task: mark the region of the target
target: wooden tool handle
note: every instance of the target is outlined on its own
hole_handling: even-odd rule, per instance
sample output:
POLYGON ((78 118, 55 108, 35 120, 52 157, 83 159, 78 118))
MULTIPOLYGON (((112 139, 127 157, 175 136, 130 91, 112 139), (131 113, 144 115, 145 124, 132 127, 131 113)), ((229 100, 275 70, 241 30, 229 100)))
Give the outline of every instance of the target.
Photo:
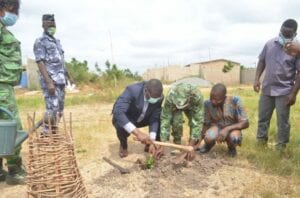
POLYGON ((194 150, 195 149, 191 146, 181 145, 164 142, 154 141, 152 142, 156 145, 160 145, 163 146, 170 147, 185 151, 190 152, 194 150))
POLYGON ((128 169, 124 168, 112 161, 106 157, 103 157, 103 161, 104 160, 111 165, 119 170, 121 174, 131 173, 130 172, 128 169))

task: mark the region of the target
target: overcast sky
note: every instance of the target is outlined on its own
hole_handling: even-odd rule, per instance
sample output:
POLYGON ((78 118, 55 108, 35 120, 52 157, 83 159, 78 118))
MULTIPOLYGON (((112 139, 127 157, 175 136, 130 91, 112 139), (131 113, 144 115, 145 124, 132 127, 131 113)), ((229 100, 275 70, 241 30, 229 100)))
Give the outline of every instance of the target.
POLYGON ((239 62, 246 66, 253 67, 257 61, 257 57, 266 41, 278 35, 281 24, 286 18, 295 18, 300 24, 300 0, 294 0, 179 0, 47 0, 21 0, 20 17, 16 25, 10 29, 22 43, 23 60, 34 57, 32 50, 35 39, 42 35, 41 16, 46 13, 51 13, 55 14, 57 29, 56 37, 60 39, 64 49, 67 61, 74 57, 80 60, 87 60, 92 70, 96 61, 104 69, 104 63, 107 59, 115 63, 121 68, 126 68, 143 73, 146 69, 171 64, 186 64, 220 58, 224 58, 239 62))

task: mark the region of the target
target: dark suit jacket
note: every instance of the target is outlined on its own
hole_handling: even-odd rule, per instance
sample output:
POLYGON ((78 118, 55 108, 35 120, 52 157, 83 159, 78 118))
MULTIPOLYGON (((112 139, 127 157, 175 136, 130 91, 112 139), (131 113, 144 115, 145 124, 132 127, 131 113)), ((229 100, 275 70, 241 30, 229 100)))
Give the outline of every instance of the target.
POLYGON ((141 127, 149 125, 149 132, 158 132, 160 123, 161 105, 163 100, 160 101, 154 104, 149 104, 143 120, 139 124, 137 121, 142 112, 144 104, 144 92, 145 82, 138 83, 127 86, 123 93, 119 96, 114 105, 112 113, 113 113, 113 123, 119 127, 123 127, 125 125, 129 122, 131 122, 138 127, 141 127))

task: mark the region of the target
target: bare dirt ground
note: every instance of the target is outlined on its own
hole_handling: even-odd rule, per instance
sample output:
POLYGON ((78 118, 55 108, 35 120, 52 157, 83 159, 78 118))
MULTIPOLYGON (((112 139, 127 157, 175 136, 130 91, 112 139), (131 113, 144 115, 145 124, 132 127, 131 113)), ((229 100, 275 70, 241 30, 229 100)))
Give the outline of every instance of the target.
MULTIPOLYGON (((110 121, 111 117, 110 113, 112 104, 99 104, 95 105, 80 105, 69 107, 64 111, 68 112, 72 111, 74 118, 74 127, 76 152, 80 170, 85 182, 89 197, 110 197, 135 198, 143 197, 148 198, 152 197, 159 198, 172 197, 176 198, 183 197, 300 197, 300 184, 286 177, 282 177, 266 174, 254 167, 245 160, 238 156, 233 159, 226 156, 226 147, 222 145, 218 145, 207 155, 197 155, 196 159, 188 166, 184 164, 175 166, 171 163, 174 156, 170 156, 170 150, 166 150, 166 155, 160 160, 156 162, 156 166, 151 170, 141 170, 136 162, 139 159, 145 160, 147 155, 143 150, 144 146, 130 139, 129 142, 129 149, 130 155, 124 159, 119 158, 117 153, 119 145, 116 135, 110 121), (109 158, 130 170, 129 174, 120 174, 118 170, 114 168, 102 159, 104 156, 109 158)), ((3 181, 0 185, 0 198, 15 198, 26 197, 26 185, 12 186, 7 186, 3 181)), ((27 146, 25 142, 22 153, 26 164, 27 146)), ((25 112, 22 112, 22 119, 25 120, 25 112)))

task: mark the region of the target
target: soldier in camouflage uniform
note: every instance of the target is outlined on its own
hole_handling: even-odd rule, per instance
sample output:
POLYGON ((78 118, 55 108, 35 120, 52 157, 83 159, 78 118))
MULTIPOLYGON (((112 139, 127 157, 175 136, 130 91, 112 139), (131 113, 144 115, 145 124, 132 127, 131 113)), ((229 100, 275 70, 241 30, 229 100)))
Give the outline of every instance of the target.
POLYGON ((162 110, 161 117, 161 141, 165 141, 169 140, 170 132, 171 127, 172 129, 173 142, 176 144, 181 144, 181 140, 183 132, 183 122, 184 124, 183 111, 188 118, 190 130, 189 145, 195 146, 198 142, 202 128, 203 120, 203 112, 202 107, 203 99, 202 95, 196 86, 190 84, 184 83, 180 83, 170 89, 165 99, 165 102, 162 110))
MULTIPOLYGON (((15 38, 13 34, 6 29, 6 27, 14 25, 18 18, 19 8, 20 4, 19 0, 0 0, 0 107, 4 107, 13 113, 17 122, 17 128, 22 130, 22 126, 17 107, 14 90, 13 86, 18 85, 20 81, 22 71, 20 42, 15 38)), ((4 159, 0 158, 0 181, 6 180, 7 184, 11 185, 16 184, 20 184, 24 182, 25 171, 22 168, 22 160, 20 156, 21 147, 15 148, 15 155, 6 158, 8 170, 8 175, 3 169, 3 160, 4 159)), ((7 119, 6 115, 0 112, 0 119, 7 119)))
MULTIPOLYGON (((34 47, 34 52, 35 56, 39 69, 40 84, 42 89, 46 105, 46 112, 44 118, 45 123, 47 123, 49 118, 51 120, 51 124, 53 124, 57 121, 56 118, 61 116, 64 109, 65 87, 67 77, 71 81, 72 81, 65 67, 64 62, 64 52, 61 45, 59 40, 54 37, 56 26, 54 16, 55 15, 45 14, 42 18, 44 32, 42 37, 38 38, 35 42, 34 47)), ((45 125, 45 132, 49 131, 47 125, 45 125)), ((54 126, 51 127, 54 128, 54 126)))

